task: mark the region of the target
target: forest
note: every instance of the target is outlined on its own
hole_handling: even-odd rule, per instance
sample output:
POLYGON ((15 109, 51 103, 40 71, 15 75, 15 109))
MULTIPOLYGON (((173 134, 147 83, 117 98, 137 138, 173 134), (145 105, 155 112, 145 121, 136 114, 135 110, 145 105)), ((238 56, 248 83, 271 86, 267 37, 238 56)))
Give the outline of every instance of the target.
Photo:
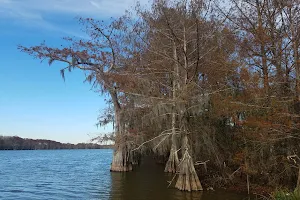
POLYGON ((60 149, 96 149, 111 148, 111 146, 107 145, 105 145, 105 146, 93 143, 82 143, 74 144, 66 143, 62 143, 50 140, 21 138, 21 137, 16 136, 1 136, 0 134, 0 150, 39 150, 60 149))
POLYGON ((81 70, 95 91, 107 97, 107 106, 97 120, 100 126, 113 123, 115 147, 111 171, 123 172, 131 171, 143 155, 151 153, 157 161, 164 164, 166 173, 174 174, 169 186, 185 191, 198 191, 210 186, 215 188, 240 185, 250 192, 256 187, 283 188, 300 190, 300 160, 298 156, 300 149, 300 54, 299 50, 300 38, 300 2, 296 0, 226 0, 221 2, 213 0, 154 0, 150 6, 138 4, 121 17, 104 21, 91 18, 78 18, 79 24, 87 35, 87 40, 67 36, 62 43, 69 45, 52 46, 44 42, 39 45, 28 47, 20 45, 19 50, 37 59, 47 61, 54 66, 56 62, 65 63, 65 68, 60 69, 63 80, 66 72, 81 70))

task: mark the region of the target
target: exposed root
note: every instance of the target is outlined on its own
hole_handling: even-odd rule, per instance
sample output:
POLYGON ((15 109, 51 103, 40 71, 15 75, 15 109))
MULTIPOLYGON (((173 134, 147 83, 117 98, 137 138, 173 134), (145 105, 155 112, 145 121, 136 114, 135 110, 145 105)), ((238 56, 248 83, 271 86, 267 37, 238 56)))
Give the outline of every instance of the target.
POLYGON ((202 191, 203 189, 197 174, 194 167, 193 161, 188 151, 188 149, 186 149, 184 154, 182 160, 179 165, 179 173, 177 181, 175 187, 176 188, 183 191, 202 191))

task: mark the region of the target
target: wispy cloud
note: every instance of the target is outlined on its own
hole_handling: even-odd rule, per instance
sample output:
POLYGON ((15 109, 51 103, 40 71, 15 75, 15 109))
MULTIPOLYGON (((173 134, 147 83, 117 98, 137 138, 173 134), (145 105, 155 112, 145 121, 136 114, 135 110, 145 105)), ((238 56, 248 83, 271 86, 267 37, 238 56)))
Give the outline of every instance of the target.
POLYGON ((99 9, 101 9, 101 7, 98 3, 94 1, 90 1, 90 3, 94 6, 99 9))
MULTIPOLYGON (((40 14, 44 12, 49 13, 61 13, 75 15, 82 15, 99 18, 105 17, 118 16, 123 14, 125 10, 129 8, 135 4, 137 0, 89 0, 91 1, 83 0, 52 0, 48 1, 34 0, 0 0, 0 9, 4 10, 9 9, 7 10, 14 11, 21 10, 25 12, 34 13, 38 13, 40 14)), ((142 0, 142 2, 147 3, 147 0, 142 0)))
MULTIPOLYGON (((49 18, 54 19, 57 15, 63 20, 67 18, 70 19, 76 17, 76 16, 91 17, 102 19, 110 17, 115 17, 120 16, 125 13, 125 10, 128 9, 136 3, 136 0, 68 0, 51 0, 47 1, 37 0, 0 0, 0 19, 8 19, 17 22, 21 23, 23 25, 34 26, 45 29, 57 31, 61 29, 56 22, 52 22, 49 18)), ((140 0, 143 2, 148 2, 148 0, 140 0)))

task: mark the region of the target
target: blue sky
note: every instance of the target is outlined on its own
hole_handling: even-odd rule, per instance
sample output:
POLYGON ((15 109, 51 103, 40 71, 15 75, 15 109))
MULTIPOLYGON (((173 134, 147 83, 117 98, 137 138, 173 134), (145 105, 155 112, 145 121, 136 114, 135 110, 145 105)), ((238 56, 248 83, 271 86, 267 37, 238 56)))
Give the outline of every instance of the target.
POLYGON ((44 40, 51 45, 59 45, 63 42, 61 38, 65 36, 85 37, 76 21, 75 17, 79 16, 92 17, 105 20, 111 17, 116 17, 121 15, 131 6, 135 4, 135 0, 50 0, 46 1, 36 0, 0 0, 0 114, 0 135, 17 135, 21 137, 32 138, 50 139, 62 142, 69 142, 73 143, 86 142, 93 137, 100 133, 112 131, 111 126, 100 128, 96 128, 97 117, 102 109, 106 106, 103 97, 91 90, 91 86, 87 83, 83 83, 84 75, 79 71, 75 71, 67 74, 65 83, 60 76, 59 69, 65 65, 59 63, 55 63, 49 67, 47 62, 43 63, 17 50, 17 45, 20 44, 27 46, 37 45, 44 40))

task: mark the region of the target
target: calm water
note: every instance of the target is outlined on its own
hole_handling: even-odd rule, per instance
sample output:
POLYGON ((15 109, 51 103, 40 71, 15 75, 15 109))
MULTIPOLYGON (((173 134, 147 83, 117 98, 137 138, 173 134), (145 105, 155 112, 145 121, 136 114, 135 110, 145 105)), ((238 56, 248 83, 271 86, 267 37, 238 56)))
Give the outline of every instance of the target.
POLYGON ((7 200, 72 200, 76 199, 89 200, 190 200, 237 200, 248 199, 244 196, 223 191, 211 192, 203 192, 187 193, 167 188, 169 177, 164 173, 162 166, 155 165, 151 160, 147 160, 138 168, 134 172, 126 173, 111 173, 109 169, 112 157, 112 150, 41 150, 39 151, 0 151, 0 199, 7 200))

